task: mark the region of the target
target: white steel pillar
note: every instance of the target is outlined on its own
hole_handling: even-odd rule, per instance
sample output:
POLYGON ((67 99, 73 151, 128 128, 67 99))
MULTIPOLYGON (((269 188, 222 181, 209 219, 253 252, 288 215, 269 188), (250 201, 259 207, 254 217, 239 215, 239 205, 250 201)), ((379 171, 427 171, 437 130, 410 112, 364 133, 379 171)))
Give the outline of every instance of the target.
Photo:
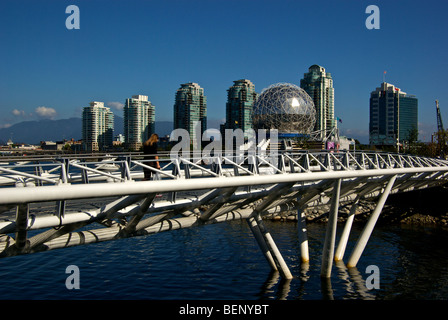
POLYGON ((322 255, 321 276, 323 278, 328 278, 331 276, 331 272, 334 254, 335 241, 336 237, 336 232, 338 213, 340 192, 341 188, 341 179, 337 179, 334 183, 333 194, 332 193, 331 206, 328 221, 325 239, 322 255))
POLYGON ((260 213, 268 208, 278 198, 281 193, 285 192, 292 187, 295 183, 286 183, 282 184, 279 184, 271 188, 271 192, 269 196, 264 199, 263 202, 257 205, 252 214, 259 229, 263 239, 267 246, 268 250, 272 255, 278 270, 284 279, 292 279, 293 277, 281 254, 276 245, 272 237, 265 227, 261 217, 260 213))
POLYGON ((278 268, 268 247, 263 236, 262 235, 258 225, 253 216, 250 217, 246 219, 246 220, 259 246, 270 266, 274 271, 278 271, 278 268))
POLYGON ((255 220, 266 243, 269 249, 273 256, 274 260, 281 275, 285 279, 292 279, 293 277, 288 267, 276 245, 272 237, 265 227, 262 221, 260 214, 255 214, 255 220))
POLYGON ((378 219, 383 207, 392 188, 397 176, 395 175, 390 178, 390 179, 380 197, 375 208, 368 221, 351 255, 347 264, 347 268, 355 267, 369 239, 375 225, 378 219))
MULTIPOLYGON (((378 188, 377 184, 371 184, 370 186, 366 186, 359 192, 354 201, 351 207, 350 212, 347 218, 342 235, 341 236, 335 255, 335 261, 341 261, 345 253, 346 247, 357 208, 358 208, 359 202, 366 194, 378 188)), ((381 190, 384 181, 388 181, 388 177, 384 177, 380 179, 381 183, 380 182, 381 190)))
POLYGON ((298 236, 300 247, 301 257, 301 261, 304 262, 309 262, 309 252, 308 243, 307 232, 306 219, 305 214, 303 208, 299 207, 297 212, 298 230, 298 236))
POLYGON ((350 209, 350 211, 345 224, 338 246, 336 250, 334 259, 335 261, 339 261, 343 258, 348 240, 353 222, 358 205, 360 197, 358 196, 355 200, 350 209))

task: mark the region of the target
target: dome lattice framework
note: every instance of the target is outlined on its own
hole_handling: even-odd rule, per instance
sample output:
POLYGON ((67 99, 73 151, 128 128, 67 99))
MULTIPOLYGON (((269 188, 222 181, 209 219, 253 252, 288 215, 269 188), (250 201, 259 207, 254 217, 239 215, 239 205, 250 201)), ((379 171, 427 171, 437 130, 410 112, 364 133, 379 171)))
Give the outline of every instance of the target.
POLYGON ((255 130, 262 129, 276 129, 281 133, 309 134, 314 129, 315 123, 316 112, 314 104, 310 96, 301 88, 296 85, 288 83, 278 83, 269 86, 263 90, 254 104, 253 117, 253 126, 255 130))

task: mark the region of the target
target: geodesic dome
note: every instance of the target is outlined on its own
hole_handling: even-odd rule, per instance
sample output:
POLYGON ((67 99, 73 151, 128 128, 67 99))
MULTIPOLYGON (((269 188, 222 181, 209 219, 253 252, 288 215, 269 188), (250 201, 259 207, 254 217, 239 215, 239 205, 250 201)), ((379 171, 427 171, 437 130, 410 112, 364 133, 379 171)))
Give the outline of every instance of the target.
POLYGON ((315 123, 316 110, 313 102, 310 96, 301 88, 296 85, 287 83, 277 83, 265 88, 261 93, 254 104, 253 117, 253 126, 255 130, 262 129, 276 129, 281 133, 299 133, 297 134, 309 133, 313 130, 315 123))

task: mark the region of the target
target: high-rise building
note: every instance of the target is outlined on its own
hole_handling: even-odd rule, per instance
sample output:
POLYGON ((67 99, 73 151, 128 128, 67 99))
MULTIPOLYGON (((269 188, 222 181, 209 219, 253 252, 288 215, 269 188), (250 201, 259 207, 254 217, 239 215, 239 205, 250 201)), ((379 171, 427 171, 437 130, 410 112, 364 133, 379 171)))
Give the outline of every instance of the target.
POLYGON ((334 95, 333 80, 330 73, 326 72, 324 67, 317 65, 313 65, 309 68, 309 72, 304 74, 304 78, 300 82, 300 87, 306 91, 313 101, 316 109, 316 122, 314 130, 317 131, 322 131, 321 137, 324 138, 328 132, 332 130, 336 125, 336 121, 334 115, 334 95))
POLYGON ((201 138, 207 127, 207 120, 206 97, 204 94, 204 89, 200 87, 197 83, 193 83, 189 83, 181 84, 181 86, 176 92, 174 108, 174 129, 186 129, 190 134, 190 140, 193 144, 196 140, 196 133, 195 122, 200 122, 200 130, 201 138))
POLYGON ((103 102, 92 101, 89 107, 84 107, 82 115, 82 131, 83 147, 85 151, 97 151, 106 149, 108 147, 112 146, 113 141, 114 116, 109 107, 105 107, 103 102))
POLYGON ((245 133, 248 129, 252 129, 252 119, 254 103, 257 97, 254 84, 250 81, 245 79, 234 81, 234 85, 227 90, 226 117, 225 129, 241 129, 245 133))
POLYGON ((412 130, 418 129, 418 100, 415 96, 407 94, 391 84, 384 82, 375 91, 371 92, 370 99, 370 112, 369 135, 369 140, 371 145, 397 145, 397 141, 402 142, 409 139, 412 130))
POLYGON ((155 106, 148 100, 148 96, 142 95, 133 95, 132 98, 126 99, 124 109, 124 127, 125 143, 126 147, 132 150, 139 150, 144 142, 148 139, 155 130, 155 106))

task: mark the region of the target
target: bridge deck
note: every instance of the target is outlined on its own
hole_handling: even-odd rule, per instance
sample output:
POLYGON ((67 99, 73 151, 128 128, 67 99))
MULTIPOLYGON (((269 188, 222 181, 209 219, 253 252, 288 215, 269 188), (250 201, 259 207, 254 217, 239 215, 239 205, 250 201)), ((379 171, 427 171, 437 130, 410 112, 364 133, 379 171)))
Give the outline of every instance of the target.
MULTIPOLYGON (((302 259, 307 260, 306 232, 302 234, 306 227, 300 213, 309 206, 331 204, 329 227, 334 223, 340 203, 353 203, 354 207, 363 198, 379 199, 377 210, 379 214, 389 193, 402 192, 445 184, 448 178, 448 161, 397 154, 338 152, 296 152, 273 155, 257 155, 206 157, 196 159, 160 157, 161 171, 150 167, 150 162, 137 155, 128 155, 52 158, 37 158, 15 159, 0 166, 0 256, 4 257, 142 235, 238 219, 246 219, 270 264, 287 278, 290 274, 261 220, 262 215, 289 210, 299 212, 299 236, 303 245, 302 259), (155 181, 142 181, 144 167, 154 171, 155 181)), ((334 251, 334 227, 328 228, 327 235, 328 258, 332 258, 334 251)), ((341 248, 335 257, 340 260, 343 253, 341 248)), ((322 263, 327 265, 323 273, 328 271, 329 262, 322 263)), ((350 230, 350 218, 346 229, 350 230)))

